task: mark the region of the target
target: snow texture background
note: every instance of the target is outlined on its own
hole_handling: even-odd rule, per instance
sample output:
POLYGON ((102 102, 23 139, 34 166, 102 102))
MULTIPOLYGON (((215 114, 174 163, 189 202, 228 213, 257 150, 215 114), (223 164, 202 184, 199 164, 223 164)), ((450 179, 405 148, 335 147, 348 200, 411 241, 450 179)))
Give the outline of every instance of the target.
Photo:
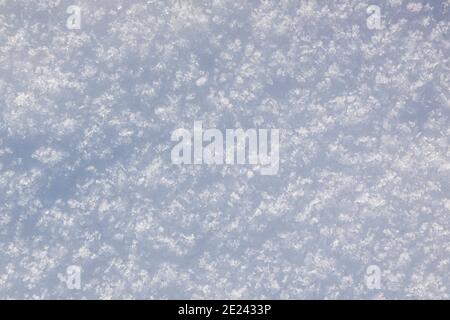
POLYGON ((299 299, 450 298, 450 125, 449 2, 440 0, 244 1, 225 0, 125 1, 0 0, 0 297, 33 299, 250 298, 299 299), (280 169, 276 176, 262 176, 249 165, 172 165, 170 133, 177 128, 191 128, 197 119, 210 128, 280 128, 280 169), (70 290, 60 278, 71 264, 82 267, 80 290, 70 290), (366 268, 373 264, 381 269, 381 289, 369 289, 365 283, 366 268), (81 6, 81 30, 69 30, 66 25, 68 5, 81 6), (370 30, 366 24, 368 5, 380 6, 382 29, 370 30))

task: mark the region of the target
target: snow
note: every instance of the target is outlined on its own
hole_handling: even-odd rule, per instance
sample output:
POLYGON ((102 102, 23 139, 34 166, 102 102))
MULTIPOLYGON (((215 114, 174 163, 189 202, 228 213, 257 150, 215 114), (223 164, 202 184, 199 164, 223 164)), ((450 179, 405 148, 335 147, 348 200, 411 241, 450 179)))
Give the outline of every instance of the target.
POLYGON ((0 299, 138 299, 142 298, 355 299, 409 299, 450 298, 450 147, 449 4, 445 1, 418 0, 360 1, 306 1, 150 0, 77 1, 81 9, 81 29, 67 29, 69 0, 0 2, 0 299), (171 133, 178 128, 191 128, 195 121, 202 121, 204 129, 280 129, 279 169, 275 175, 260 175, 258 166, 228 164, 174 165, 171 160, 171 133), (65 281, 70 266, 81 267, 81 287, 71 289, 65 281), (380 7, 381 28, 369 29, 367 8, 372 5, 380 7), (372 289, 366 283, 370 265, 380 269, 380 289, 372 289))

